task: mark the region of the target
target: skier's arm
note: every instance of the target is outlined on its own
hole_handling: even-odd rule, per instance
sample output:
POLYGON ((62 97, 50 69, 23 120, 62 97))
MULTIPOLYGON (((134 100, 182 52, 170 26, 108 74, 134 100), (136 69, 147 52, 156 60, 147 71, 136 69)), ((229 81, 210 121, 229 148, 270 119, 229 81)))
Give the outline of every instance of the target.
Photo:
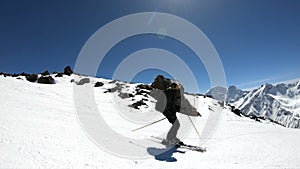
POLYGON ((202 115, 198 112, 197 112, 196 108, 191 105, 189 101, 185 98, 183 98, 181 104, 180 113, 185 114, 191 116, 200 116, 202 115))

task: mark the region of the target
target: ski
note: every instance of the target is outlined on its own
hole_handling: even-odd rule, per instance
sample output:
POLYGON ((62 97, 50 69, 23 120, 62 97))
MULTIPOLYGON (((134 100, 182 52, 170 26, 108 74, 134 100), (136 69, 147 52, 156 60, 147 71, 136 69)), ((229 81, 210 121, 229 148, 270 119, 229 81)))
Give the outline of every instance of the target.
POLYGON ((177 146, 175 147, 182 148, 194 151, 202 152, 206 152, 206 148, 204 147, 191 145, 185 144, 179 144, 174 146, 177 146))
MULTIPOLYGON (((174 145, 176 147, 190 150, 200 152, 206 152, 206 147, 196 146, 183 143, 174 145)), ((165 139, 156 136, 152 136, 150 137, 158 140, 160 141, 155 141, 155 142, 163 144, 162 143, 162 141, 165 139)))

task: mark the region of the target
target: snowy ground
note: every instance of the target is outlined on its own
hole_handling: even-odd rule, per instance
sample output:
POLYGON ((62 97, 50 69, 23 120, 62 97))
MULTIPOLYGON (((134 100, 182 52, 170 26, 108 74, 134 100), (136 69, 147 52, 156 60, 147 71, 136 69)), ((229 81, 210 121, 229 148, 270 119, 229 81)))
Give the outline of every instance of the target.
MULTIPOLYGON (((56 78, 57 84, 53 85, 46 85, 28 82, 9 77, 0 77, 0 151, 0 168, 101 168, 105 169, 128 168, 155 169, 159 168, 163 169, 182 168, 197 169, 201 168, 210 169, 244 168, 269 169, 300 169, 300 130, 287 128, 269 123, 259 123, 249 119, 239 117, 227 110, 223 111, 221 106, 215 101, 208 98, 198 97, 196 105, 203 116, 198 121, 196 125, 200 131, 210 113, 223 112, 223 117, 216 131, 204 145, 208 151, 204 153, 182 150, 185 153, 174 152, 173 157, 178 160, 174 162, 159 161, 152 157, 142 160, 137 160, 121 158, 106 152, 97 147, 88 137, 82 129, 77 117, 73 101, 73 84, 69 82, 71 77, 56 78)), ((102 94, 109 86, 108 81, 98 79, 105 82, 104 87, 95 89, 97 106, 113 129, 118 131, 122 134, 126 134, 130 137, 148 137, 162 130, 167 130, 171 126, 166 120, 132 134, 131 130, 142 125, 127 123, 113 111, 116 103, 111 100, 115 93, 102 94)), ((198 144, 197 134, 192 131, 183 141, 192 144, 198 144)), ((124 103, 123 108, 137 114, 138 110, 130 110, 124 103)), ((147 111, 155 113, 150 104, 147 111)), ((117 105, 122 107, 122 102, 117 101, 117 105)), ((194 99, 188 96, 191 101, 194 99)))

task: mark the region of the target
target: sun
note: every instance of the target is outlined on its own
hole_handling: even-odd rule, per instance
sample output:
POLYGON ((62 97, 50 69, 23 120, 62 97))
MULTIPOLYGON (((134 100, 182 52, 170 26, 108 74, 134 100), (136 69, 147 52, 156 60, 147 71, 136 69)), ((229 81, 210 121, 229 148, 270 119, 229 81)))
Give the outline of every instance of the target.
POLYGON ((196 3, 200 1, 194 0, 163 0, 161 1, 160 1, 157 7, 156 11, 165 10, 172 11, 176 13, 187 13, 192 10, 193 10, 194 6, 198 4, 196 3))

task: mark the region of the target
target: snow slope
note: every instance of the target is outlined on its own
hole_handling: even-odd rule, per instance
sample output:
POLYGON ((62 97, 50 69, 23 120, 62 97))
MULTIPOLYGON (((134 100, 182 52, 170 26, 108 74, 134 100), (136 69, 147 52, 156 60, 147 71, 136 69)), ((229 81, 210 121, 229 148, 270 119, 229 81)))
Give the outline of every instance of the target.
MULTIPOLYGON (((101 168, 105 169, 128 168, 154 169, 190 168, 220 169, 235 168, 280 169, 284 168, 295 169, 300 168, 300 141, 300 130, 287 128, 267 122, 259 123, 247 118, 243 118, 231 113, 227 107, 223 108, 216 100, 199 96, 186 96, 198 109, 202 113, 195 126, 201 131, 210 114, 222 113, 222 118, 215 132, 204 145, 209 150, 204 153, 182 150, 187 152, 174 152, 172 156, 177 162, 170 162, 160 161, 149 155, 149 158, 140 160, 121 158, 104 151, 94 144, 85 133, 78 121, 73 101, 73 83, 69 83, 73 77, 65 76, 61 78, 55 78, 57 84, 51 85, 32 83, 14 78, 0 76, 0 153, 0 168, 101 168)), ((151 97, 146 101, 147 105, 143 105, 139 110, 127 106, 144 97, 136 95, 133 102, 132 98, 119 99, 118 92, 104 92, 117 85, 105 79, 93 79, 103 82, 104 86, 94 89, 97 106, 105 118, 106 122, 116 131, 131 137, 142 138, 147 138, 158 133, 162 130, 167 131, 170 125, 166 120, 136 132, 131 132, 131 130, 146 123, 141 124, 130 122, 120 116, 116 110, 121 108, 132 113, 158 113, 153 109, 154 101, 151 97)), ((183 141, 187 143, 197 145, 199 140, 195 132, 191 132, 183 141)), ((134 93, 136 84, 123 83, 122 91, 134 93)))

